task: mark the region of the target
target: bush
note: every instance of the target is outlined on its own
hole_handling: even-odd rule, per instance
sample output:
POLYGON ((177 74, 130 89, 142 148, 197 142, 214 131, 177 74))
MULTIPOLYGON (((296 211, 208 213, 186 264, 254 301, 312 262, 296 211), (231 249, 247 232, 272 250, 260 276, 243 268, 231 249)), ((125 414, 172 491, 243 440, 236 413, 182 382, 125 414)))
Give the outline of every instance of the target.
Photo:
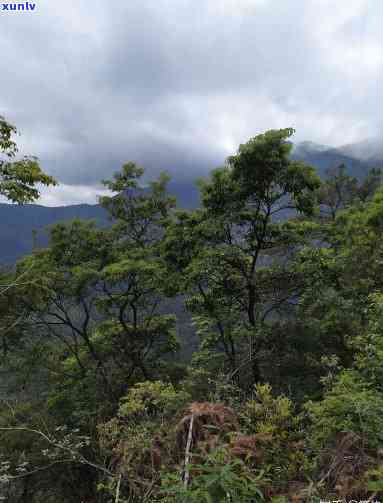
POLYGON ((383 394, 375 389, 355 370, 345 370, 339 376, 333 387, 327 392, 322 400, 318 402, 308 402, 305 406, 311 421, 311 439, 315 447, 319 449, 329 445, 333 444, 339 433, 353 433, 361 437, 369 448, 376 448, 383 443, 383 394))

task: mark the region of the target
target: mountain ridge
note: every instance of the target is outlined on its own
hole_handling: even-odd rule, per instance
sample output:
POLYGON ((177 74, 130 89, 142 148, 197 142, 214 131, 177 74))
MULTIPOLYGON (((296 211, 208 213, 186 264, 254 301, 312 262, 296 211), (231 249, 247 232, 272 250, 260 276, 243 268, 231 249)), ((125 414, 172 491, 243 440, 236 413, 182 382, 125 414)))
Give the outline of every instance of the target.
MULTIPOLYGON (((47 234, 45 229, 55 223, 62 221, 68 221, 76 218, 88 220, 94 220, 102 224, 108 222, 108 217, 104 209, 98 204, 91 205, 86 203, 66 206, 49 207, 37 204, 19 205, 0 203, 0 234, 2 238, 0 252, 0 264, 11 264, 24 255, 32 251, 34 240, 33 231, 37 231, 37 241, 40 246, 47 243, 47 234)), ((364 149, 368 151, 368 144, 361 142, 341 147, 331 147, 313 142, 307 141, 294 144, 292 155, 294 159, 305 161, 315 167, 322 178, 326 177, 326 170, 343 163, 347 166, 349 174, 360 179, 364 177, 372 167, 383 167, 383 149, 379 160, 380 151, 377 147, 377 141, 374 140, 374 149, 371 148, 372 156, 361 155, 359 158, 354 155, 364 149)), ((190 209, 198 206, 198 192, 195 185, 178 180, 172 180, 169 186, 169 192, 177 197, 179 206, 190 209)))

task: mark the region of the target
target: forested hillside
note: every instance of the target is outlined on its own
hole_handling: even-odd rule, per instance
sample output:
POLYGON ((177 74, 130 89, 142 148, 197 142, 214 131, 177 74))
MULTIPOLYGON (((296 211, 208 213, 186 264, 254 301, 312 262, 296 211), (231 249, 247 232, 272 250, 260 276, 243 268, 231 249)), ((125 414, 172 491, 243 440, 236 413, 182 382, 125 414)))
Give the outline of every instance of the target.
POLYGON ((320 175, 323 176, 326 174, 326 170, 337 167, 342 164, 346 165, 350 175, 359 179, 363 179, 367 174, 370 169, 381 165, 383 155, 375 159, 365 159, 358 144, 355 145, 355 152, 352 144, 342 148, 332 148, 324 145, 320 145, 312 142, 307 141, 296 144, 292 153, 293 158, 307 162, 315 167, 320 175))
POLYGON ((1 238, 0 263, 9 265, 13 264, 24 255, 31 253, 32 249, 37 246, 39 247, 46 246, 48 242, 49 230, 50 225, 63 221, 69 221, 77 218, 87 220, 96 220, 100 225, 107 224, 107 216, 101 207, 97 205, 76 205, 64 207, 53 208, 41 206, 35 204, 19 205, 0 204, 0 232, 1 238))
MULTIPOLYGON (((24 255, 31 252, 34 246, 44 247, 48 241, 48 233, 47 228, 53 224, 71 220, 75 218, 83 220, 94 220, 100 225, 108 225, 108 216, 104 209, 98 204, 81 204, 57 207, 45 207, 37 204, 19 205, 0 204, 0 234, 2 238, 2 245, 0 251, 0 264, 13 264, 24 255)), ((291 157, 305 162, 315 167, 320 177, 324 179, 328 176, 326 171, 336 168, 342 164, 346 165, 348 174, 360 180, 364 179, 371 168, 382 166, 383 162, 376 158, 366 160, 357 156, 364 152, 359 145, 355 145, 355 154, 351 145, 342 149, 337 149, 309 142, 303 142, 294 146, 291 157)), ((200 204, 198 188, 193 184, 182 179, 181 175, 178 180, 170 180, 167 191, 176 198, 178 207, 189 209, 196 209, 200 204)))
MULTIPOLYGON (((0 264, 12 265, 25 254, 29 254, 34 247, 43 247, 48 243, 49 227, 53 224, 70 221, 76 218, 83 220, 93 220, 100 226, 109 225, 107 212, 98 204, 82 204, 54 207, 47 207, 36 204, 25 204, 21 205, 0 203, 0 234, 2 238, 2 245, 0 251, 0 264)), ((199 205, 197 188, 186 183, 178 183, 172 182, 169 187, 170 193, 176 196, 178 204, 185 208, 195 208, 199 205)))
MULTIPOLYGON (((105 227, 80 219, 51 226, 49 244, 20 259, 14 270, 3 270, 0 291, 2 372, 8 382, 0 406, 0 495, 9 503, 236 502, 313 502, 337 500, 376 501, 383 497, 383 320, 383 190, 380 169, 371 169, 362 180, 350 176, 345 165, 333 166, 322 181, 311 164, 291 157, 293 129, 270 130, 251 139, 199 184, 200 207, 183 210, 168 192, 169 177, 162 175, 143 188, 144 169, 129 161, 105 184, 111 195, 103 197, 99 203, 114 224, 105 227), (192 355, 180 351, 180 341, 192 348, 192 355), (185 315, 180 329, 180 302, 185 315)), ((33 201, 39 194, 31 191, 36 182, 55 183, 35 167, 26 187, 11 159, 0 165, 0 191, 17 202, 33 201), (11 192, 7 191, 9 173, 15 173, 11 192)), ((2 149, 7 154, 12 132, 4 121, 2 149)))

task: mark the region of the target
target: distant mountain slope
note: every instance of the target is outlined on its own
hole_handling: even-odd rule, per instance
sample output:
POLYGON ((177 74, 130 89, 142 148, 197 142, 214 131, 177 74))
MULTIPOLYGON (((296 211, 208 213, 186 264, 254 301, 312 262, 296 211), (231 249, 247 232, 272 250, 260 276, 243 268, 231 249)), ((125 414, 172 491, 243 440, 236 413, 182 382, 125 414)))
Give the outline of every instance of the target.
MULTIPOLYGON (((350 145, 339 148, 332 148, 327 146, 316 144, 312 142, 303 142, 296 145, 293 152, 293 157, 297 159, 302 160, 316 167, 321 177, 325 175, 326 169, 337 166, 343 163, 347 166, 349 174, 358 178, 363 178, 371 167, 383 167, 383 163, 382 158, 368 159, 364 157, 357 157, 350 145)), ((356 155, 357 150, 354 150, 356 155)))
POLYGON ((106 212, 99 205, 89 205, 85 204, 61 207, 47 207, 36 205, 25 205, 21 206, 6 204, 0 204, 0 263, 7 264, 13 263, 19 258, 32 250, 33 240, 33 230, 36 230, 38 234, 38 242, 44 242, 44 229, 48 226, 60 221, 65 221, 77 218, 90 220, 93 219, 99 222, 107 222, 106 212))
POLYGON ((361 160, 368 163, 370 165, 374 165, 376 168, 376 165, 383 166, 383 142, 378 138, 373 138, 342 146, 340 150, 347 155, 361 160))
MULTIPOLYGON (((107 221, 106 213, 100 206, 85 204, 61 207, 45 207, 37 205, 18 206, 5 204, 0 204, 0 264, 12 264, 19 258, 32 250, 33 239, 32 230, 38 231, 39 243, 44 242, 44 228, 57 222, 71 220, 75 218, 86 219, 94 219, 102 223, 107 221)), ((349 145, 339 148, 333 148, 311 142, 302 142, 294 146, 293 157, 304 161, 316 167, 319 173, 323 177, 327 168, 344 163, 348 168, 350 174, 359 178, 363 178, 371 167, 383 167, 383 149, 378 141, 374 140, 349 145)), ((198 190, 194 184, 173 180, 169 186, 169 192, 177 196, 179 207, 188 208, 198 207, 198 190)))
MULTIPOLYGON (((0 204, 0 264, 11 264, 24 255, 31 252, 33 244, 33 231, 37 231, 37 241, 39 245, 47 243, 46 227, 61 221, 69 221, 76 218, 88 220, 95 220, 100 223, 108 223, 108 218, 105 210, 98 205, 92 205, 84 204, 59 207, 47 207, 31 204, 22 206, 6 204, 0 204)), ((169 185, 169 192, 177 197, 178 205, 184 208, 190 208, 198 206, 198 190, 195 185, 172 181, 169 185)))

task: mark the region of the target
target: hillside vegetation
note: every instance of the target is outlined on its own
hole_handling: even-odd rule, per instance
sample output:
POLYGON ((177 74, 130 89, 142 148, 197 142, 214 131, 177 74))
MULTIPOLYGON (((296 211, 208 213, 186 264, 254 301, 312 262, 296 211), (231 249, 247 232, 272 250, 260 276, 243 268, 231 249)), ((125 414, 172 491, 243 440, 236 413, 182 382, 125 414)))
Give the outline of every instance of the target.
POLYGON ((383 193, 380 170, 372 169, 362 181, 350 176, 345 165, 333 168, 322 182, 311 165, 291 158, 293 129, 270 130, 249 140, 199 184, 201 206, 193 210, 177 209, 175 198, 167 193, 168 176, 162 175, 142 191, 143 168, 129 162, 105 184, 112 194, 99 202, 114 224, 99 228, 92 221, 76 220, 51 226, 49 245, 21 259, 14 270, 3 270, 0 290, 2 371, 8 383, 0 403, 0 496, 12 503, 133 503, 314 502, 336 500, 379 500, 383 495, 383 193), (193 320, 179 325, 179 302, 193 320))

